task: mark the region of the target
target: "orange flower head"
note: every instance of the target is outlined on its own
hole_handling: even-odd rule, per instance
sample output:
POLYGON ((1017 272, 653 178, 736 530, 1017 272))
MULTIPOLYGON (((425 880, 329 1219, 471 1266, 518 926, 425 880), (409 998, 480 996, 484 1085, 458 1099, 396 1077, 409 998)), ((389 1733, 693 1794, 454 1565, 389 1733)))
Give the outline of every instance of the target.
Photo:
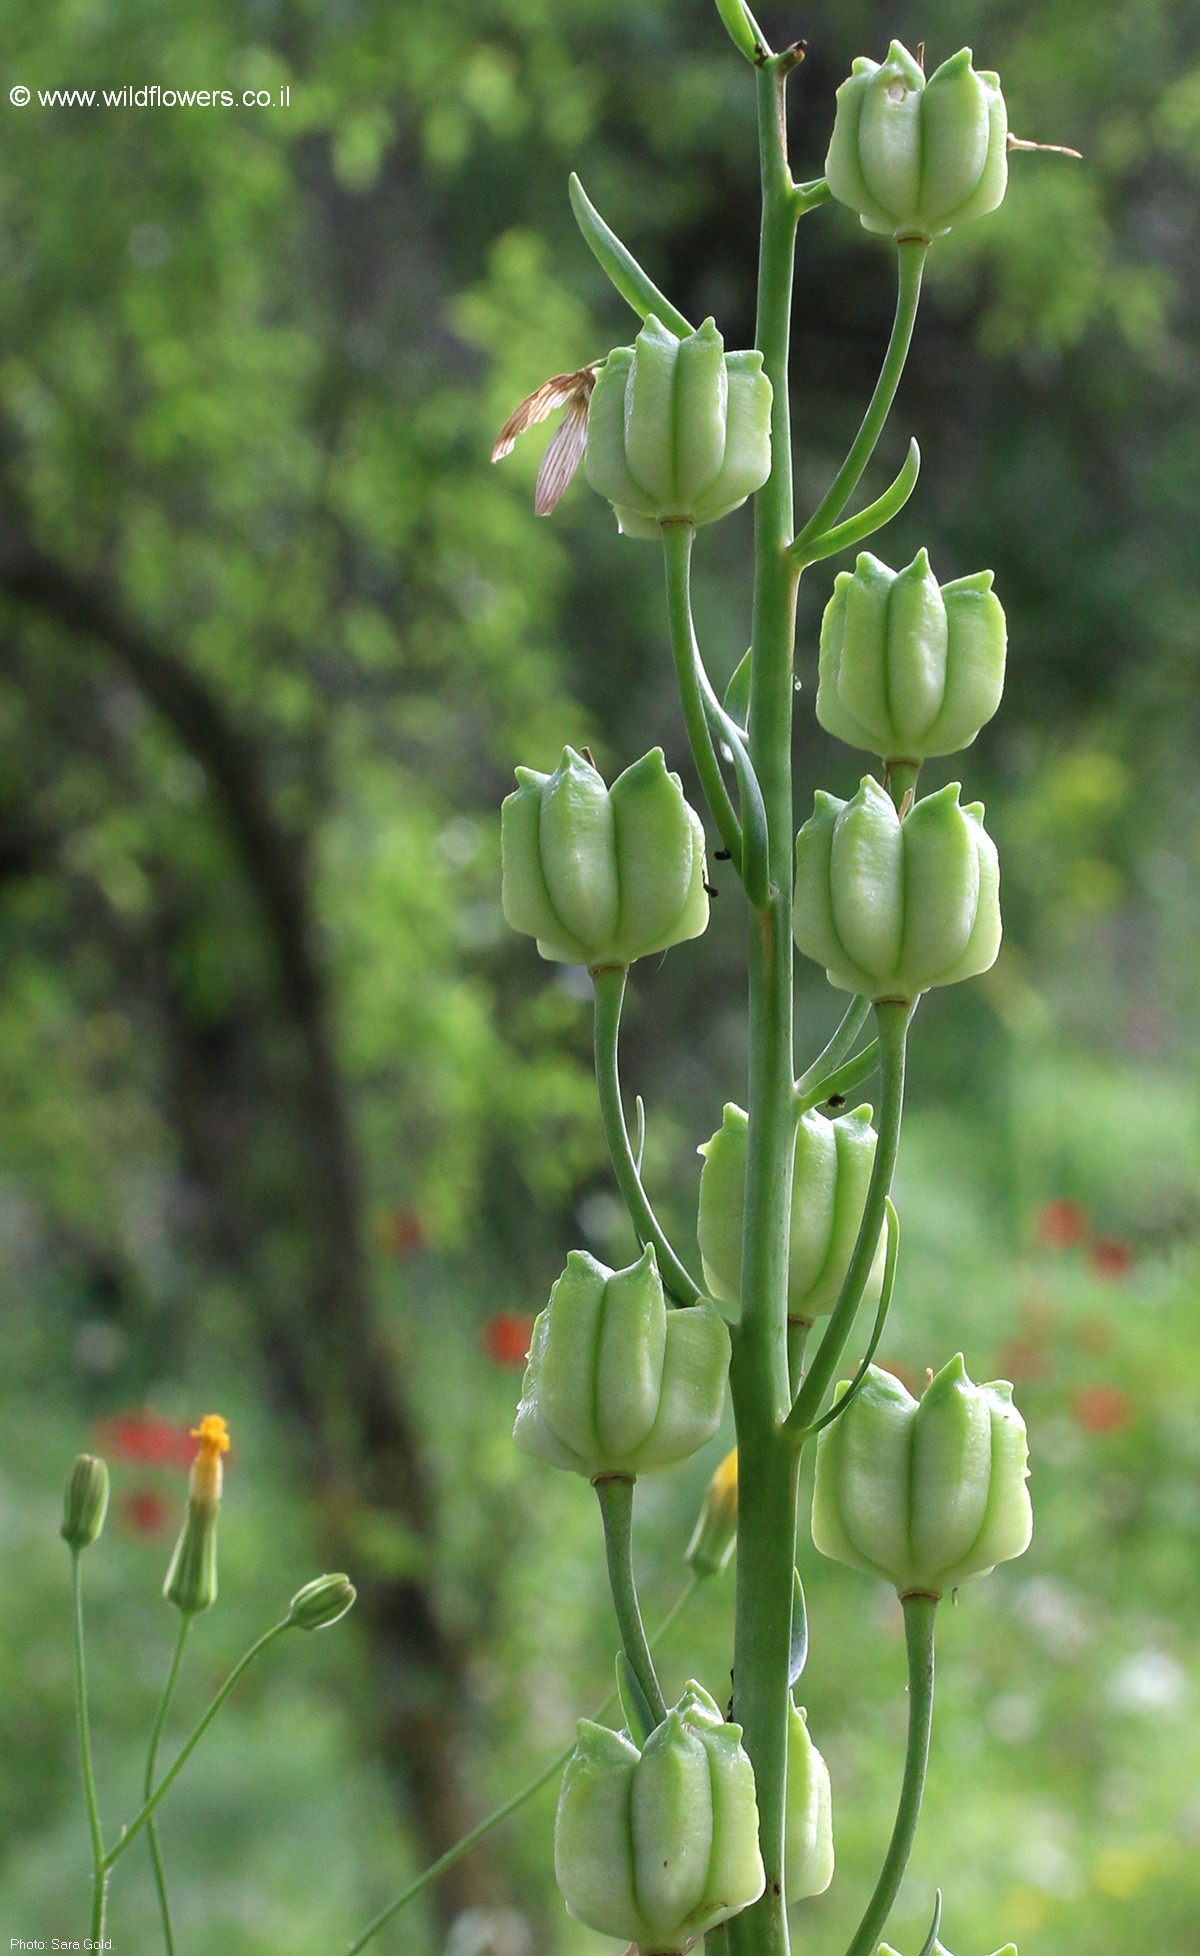
POLYGON ((200 1507, 216 1510, 220 1503, 223 1475, 222 1456, 229 1451, 230 1443, 226 1419, 216 1413, 203 1416, 198 1428, 191 1429, 191 1436, 200 1442, 189 1476, 189 1497, 200 1507))

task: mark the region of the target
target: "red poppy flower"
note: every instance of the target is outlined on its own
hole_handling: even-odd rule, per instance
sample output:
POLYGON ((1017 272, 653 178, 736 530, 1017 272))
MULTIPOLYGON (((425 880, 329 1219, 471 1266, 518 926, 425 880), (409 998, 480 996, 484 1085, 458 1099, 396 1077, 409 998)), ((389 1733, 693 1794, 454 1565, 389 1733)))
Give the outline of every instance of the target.
POLYGON ((386 1255, 400 1259, 414 1255, 424 1247, 424 1233, 419 1216, 410 1206, 383 1210, 376 1223, 376 1239, 380 1248, 386 1255))
POLYGON ((1083 1204, 1065 1197, 1045 1202, 1038 1211, 1035 1224, 1036 1237, 1040 1247, 1051 1250, 1061 1250, 1077 1247, 1085 1240, 1088 1229, 1088 1219, 1083 1204))
POLYGON ((168 1503, 152 1490, 139 1489, 125 1495, 121 1503, 120 1512, 125 1523, 136 1533, 144 1535, 156 1535, 168 1529, 173 1519, 173 1512, 168 1503))
POLYGON ((114 1417, 100 1423, 98 1434, 101 1450, 111 1452, 119 1459, 144 1465, 179 1468, 190 1466, 194 1450, 187 1426, 174 1424, 148 1410, 114 1417))
POLYGON ((490 1363, 501 1368, 514 1368, 523 1366, 527 1357, 532 1334, 534 1320, 532 1315, 509 1312, 494 1313, 485 1323, 481 1332, 481 1343, 490 1363))
POLYGON ((1119 1239, 1111 1238, 1100 1238, 1092 1247, 1089 1258, 1090 1266, 1097 1275, 1109 1280, 1117 1281, 1129 1275, 1134 1267, 1135 1259, 1133 1250, 1129 1244, 1119 1239))
POLYGON ((1076 1422, 1086 1433, 1103 1434, 1119 1431, 1128 1425, 1132 1416, 1132 1404, 1128 1394, 1115 1384, 1098 1383, 1081 1389, 1075 1394, 1072 1404, 1072 1413, 1076 1422))
POLYGON ((1049 1369, 1049 1356, 1045 1344, 1035 1337, 1019 1337, 1008 1341, 1001 1347, 998 1362, 1000 1376, 1017 1385, 1043 1377, 1049 1369))

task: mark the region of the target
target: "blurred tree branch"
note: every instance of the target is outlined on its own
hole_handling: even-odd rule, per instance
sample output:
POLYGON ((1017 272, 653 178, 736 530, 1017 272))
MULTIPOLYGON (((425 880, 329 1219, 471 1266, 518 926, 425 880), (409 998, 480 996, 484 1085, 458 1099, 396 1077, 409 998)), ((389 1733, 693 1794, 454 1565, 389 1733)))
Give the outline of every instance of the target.
MULTIPOLYGON (((336 1050, 329 982, 319 954, 306 838, 287 826, 271 805, 265 754, 176 650, 148 636, 105 579, 79 573, 37 544, 16 514, 19 498, 7 484, 0 524, 0 593, 57 625, 76 645, 94 644, 119 663, 214 787, 225 822, 271 947, 279 998, 302 1056, 298 1099, 305 1187, 296 1209, 307 1216, 311 1252, 308 1290, 259 1324, 266 1372, 281 1388, 324 1519, 330 1555, 360 1579, 361 1617, 373 1648, 384 1755, 403 1791, 423 1857, 434 1860, 473 1818, 457 1769, 454 1739, 469 1693, 465 1650, 443 1621, 432 1584, 419 1573, 358 1575, 361 1565, 359 1518, 363 1509, 396 1517, 427 1551, 436 1536, 435 1506, 409 1406, 373 1315, 363 1239, 363 1194, 357 1146, 336 1050)), ((455 1867, 439 1890, 439 1910, 446 1919, 496 1891, 485 1864, 475 1861, 455 1867)), ((15 828, 0 839, 0 870, 10 854, 37 848, 33 834, 15 828)))

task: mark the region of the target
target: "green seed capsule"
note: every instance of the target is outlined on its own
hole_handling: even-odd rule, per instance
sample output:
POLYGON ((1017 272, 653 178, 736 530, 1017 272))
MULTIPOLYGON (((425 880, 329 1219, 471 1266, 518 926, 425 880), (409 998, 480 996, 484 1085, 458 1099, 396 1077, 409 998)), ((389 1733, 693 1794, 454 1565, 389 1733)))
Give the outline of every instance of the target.
POLYGON ((753 1770, 741 1743, 741 1727, 725 1722, 713 1699, 693 1681, 640 1751, 627 1736, 581 1720, 576 1748, 565 1770, 555 1822, 555 1871, 569 1914, 600 1932, 636 1943, 643 1956, 674 1956, 711 1928, 756 1900, 764 1888, 753 1770))
POLYGON ((822 621, 817 716, 821 725, 838 739, 889 760, 921 761, 967 748, 998 707, 1003 690, 1006 650, 1005 614, 992 590, 992 572, 986 571, 939 586, 923 549, 906 569, 897 574, 867 552, 859 555, 854 573, 840 572, 822 621))
POLYGON ((788 1717, 788 1747, 786 1784, 784 1873, 785 1897, 789 1905, 825 1892, 831 1884, 835 1866, 833 1841, 830 1775, 825 1761, 809 1735, 805 1711, 790 1703, 788 1717))
POLYGON ((613 504, 623 533, 658 540, 662 523, 708 523, 739 507, 769 477, 771 388, 758 351, 727 353, 712 319, 680 340, 650 314, 633 347, 613 350, 601 369, 590 401, 585 468, 590 485, 613 504))
POLYGON ((356 1601, 357 1591, 344 1573, 322 1575, 304 1585, 291 1600, 288 1617, 293 1626, 309 1631, 331 1626, 347 1614, 356 1601))
POLYGON ((883 65, 859 57, 838 92, 834 129, 826 161, 826 175, 832 195, 858 213, 865 228, 885 234, 931 238, 997 207, 1003 199, 1007 182, 1007 111, 997 75, 973 69, 971 50, 962 49, 927 80, 918 62, 895 40, 883 65))
MULTIPOLYGON (((854 1249, 866 1199, 877 1139, 868 1104, 831 1120, 814 1110, 802 1116, 797 1125, 793 1175, 788 1296, 788 1317, 810 1321, 833 1310, 854 1249)), ((705 1159, 700 1182, 698 1233, 706 1287, 712 1298, 740 1310, 743 1225, 748 1119, 742 1109, 727 1103, 720 1130, 698 1150, 705 1159)), ((869 1304, 877 1301, 882 1280, 886 1246, 882 1236, 866 1290, 869 1304)))
POLYGON ((813 1504, 813 1543, 828 1557, 888 1578, 900 1592, 939 1595, 1025 1551, 1032 1533, 1025 1427, 1005 1381, 976 1387, 969 1379, 960 1354, 936 1376, 918 1403, 892 1374, 872 1366, 861 1390, 845 1412, 819 1434, 813 1504))
POLYGON ((902 823, 890 796, 869 776, 849 803, 818 791, 813 814, 797 837, 794 933, 798 949, 825 966, 831 985, 879 999, 912 1001, 923 991, 973 976, 991 968, 1000 946, 999 867, 995 846, 985 831, 981 804, 960 805, 958 783, 916 802, 902 823))
POLYGON ((109 1480, 107 1466, 101 1458, 82 1453, 74 1462, 64 1489, 64 1504, 61 1534, 72 1550, 77 1552, 94 1543, 102 1533, 109 1497, 109 1480))
POLYGON ((666 770, 662 749, 656 748, 623 772, 609 789, 591 763, 567 746, 553 776, 518 767, 518 786, 502 807, 503 908, 510 926, 535 937, 544 959, 593 967, 626 964, 702 934, 708 921, 704 835, 700 819, 685 800, 678 776, 666 770))
POLYGON ((633 1476, 687 1459, 711 1438, 720 1424, 729 1358, 729 1335, 720 1315, 709 1302, 668 1311, 652 1245, 635 1265, 615 1273, 585 1252, 572 1252, 544 1310, 536 1319, 513 1439, 520 1450, 594 1479, 609 1474, 633 1476))

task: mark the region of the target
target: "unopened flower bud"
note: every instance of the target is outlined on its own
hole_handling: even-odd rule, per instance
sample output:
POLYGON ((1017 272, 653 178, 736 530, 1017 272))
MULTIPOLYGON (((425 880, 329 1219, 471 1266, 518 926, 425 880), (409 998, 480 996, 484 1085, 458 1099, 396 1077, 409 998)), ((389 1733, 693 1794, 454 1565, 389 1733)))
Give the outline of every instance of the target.
POLYGON ((553 776, 518 768, 518 788, 504 800, 502 812, 503 908, 510 926, 535 937, 544 959, 593 967, 625 964, 702 934, 708 922, 704 835, 700 819, 686 801, 678 775, 668 772, 658 747, 623 772, 609 789, 596 767, 568 746, 553 776))
POLYGON ((770 424, 772 389, 759 351, 727 353, 712 319, 680 340, 651 314, 632 348, 614 349, 600 370, 591 400, 585 466, 590 485, 612 503, 623 533, 658 540, 662 523, 707 524, 734 510, 766 482, 771 469, 770 424))
POLYGON ((564 1773, 555 1827, 555 1873, 569 1913, 595 1930, 636 1944, 644 1956, 681 1951, 711 1928, 758 1899, 764 1887, 753 1770, 737 1725, 726 1723, 713 1699, 694 1682, 640 1750, 626 1736, 585 1720, 579 1723, 577 1745, 564 1773))
POLYGON ((685 1560, 699 1578, 720 1574, 728 1564, 735 1545, 737 1529, 738 1457, 735 1447, 723 1459, 709 1482, 691 1540, 686 1551, 685 1560))
POLYGON ((809 1736, 806 1712, 790 1701, 788 1716, 788 1747, 785 1804, 784 1895, 789 1905, 825 1892, 833 1879, 834 1867, 830 1773, 825 1761, 809 1736))
POLYGON ((894 1375, 873 1366, 852 1404, 821 1432, 818 1443, 812 1519, 814 1545, 828 1557, 888 1578, 902 1596, 913 1593, 937 1596, 1025 1551, 1032 1534, 1025 1424, 1012 1403, 1012 1387, 1005 1382, 974 1386, 959 1354, 936 1376, 918 1403, 894 1375))
POLYGON ((998 852, 983 826, 982 804, 960 805, 957 782, 915 803, 902 822, 890 796, 868 775, 849 803, 818 791, 813 814, 797 836, 794 934, 799 950, 824 965, 831 985, 872 998, 910 1002, 927 989, 952 983, 988 970, 997 956, 1001 938, 998 852))
POLYGON ((992 572, 985 571, 939 586, 923 549, 908 567, 897 574, 868 552, 859 555, 854 573, 840 572, 822 622, 816 714, 821 725, 836 738, 890 760, 921 761, 967 748, 998 708, 1003 689, 1006 649, 1006 617, 992 590, 992 572))
POLYGON ((107 1466, 101 1458, 82 1453, 76 1459, 69 1473, 64 1491, 64 1505, 61 1534, 72 1550, 77 1552, 94 1543, 102 1532, 108 1503, 109 1481, 107 1466))
POLYGON ((292 1598, 289 1610, 289 1621, 293 1626, 309 1631, 318 1630, 336 1623, 350 1610, 356 1600, 357 1590, 344 1573, 322 1575, 303 1586, 292 1598))
POLYGON ((687 1459, 712 1437, 720 1424, 729 1358, 729 1336, 721 1316, 709 1302, 668 1310, 652 1244, 637 1263, 615 1273, 585 1252, 572 1252, 544 1311, 536 1318, 513 1438, 520 1450, 594 1479, 604 1475, 634 1476, 687 1459))
POLYGON ((222 1415, 207 1414, 192 1434, 200 1443, 190 1471, 186 1513, 164 1585, 163 1596, 184 1614, 194 1614, 211 1607, 217 1598, 217 1526, 222 1490, 223 1472, 222 1457, 229 1449, 228 1427, 222 1415))
POLYGON ((927 82, 921 66, 899 42, 893 40, 885 63, 856 59, 850 76, 838 90, 835 124, 826 162, 826 176, 832 195, 858 213, 865 229, 889 235, 931 238, 999 206, 1007 185, 1007 113, 997 74, 974 70, 970 49, 964 49, 941 65, 927 82))
MULTIPOLYGON (((877 1140, 868 1104, 830 1120, 814 1109, 801 1117, 797 1125, 793 1177, 787 1312, 792 1319, 808 1321, 832 1311, 851 1260, 863 1214, 877 1140)), ((704 1158, 699 1195, 698 1237, 706 1287, 713 1299, 740 1309, 743 1228, 748 1119, 744 1110, 727 1103, 720 1130, 698 1150, 704 1158)), ((869 1304, 878 1300, 887 1248, 882 1235, 865 1293, 869 1304)))

